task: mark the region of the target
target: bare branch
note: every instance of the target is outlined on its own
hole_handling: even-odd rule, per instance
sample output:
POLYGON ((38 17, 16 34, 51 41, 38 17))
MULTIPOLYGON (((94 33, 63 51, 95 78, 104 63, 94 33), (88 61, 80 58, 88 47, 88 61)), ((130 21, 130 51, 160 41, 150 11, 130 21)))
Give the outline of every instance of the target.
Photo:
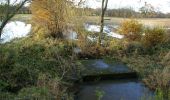
POLYGON ((4 1, 5 4, 2 5, 2 2, 1 5, 2 6, 4 6, 5 7, 0 9, 2 9, 2 13, 1 11, 0 14, 4 15, 6 16, 1 16, 2 18, 2 23, 0 25, 0 39, 2 34, 3 29, 7 23, 11 20, 11 18, 15 16, 20 9, 25 5, 27 1, 30 1, 28 0, 24 0, 18 3, 17 4, 17 0, 16 0, 11 4, 11 0, 6 0, 6 4, 4 1), (11 11, 10 7, 11 9, 11 6, 12 6, 15 5, 14 7, 16 8, 11 11))

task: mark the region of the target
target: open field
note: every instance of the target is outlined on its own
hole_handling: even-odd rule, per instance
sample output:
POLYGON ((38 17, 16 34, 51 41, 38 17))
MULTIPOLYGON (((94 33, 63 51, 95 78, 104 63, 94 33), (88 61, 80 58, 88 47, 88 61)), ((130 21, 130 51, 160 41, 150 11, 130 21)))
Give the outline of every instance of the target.
MULTIPOLYGON (((139 18, 135 19, 137 20, 144 24, 145 25, 155 26, 159 26, 170 27, 170 18, 139 18)), ((128 18, 123 18, 109 17, 105 17, 105 19, 109 19, 110 20, 106 20, 105 23, 108 24, 119 24, 124 20, 130 19, 128 18)), ((88 16, 87 18, 87 22, 90 22, 98 24, 100 21, 100 17, 92 16, 88 16)))
MULTIPOLYGON (((137 20, 144 24, 145 25, 153 26, 157 26, 170 27, 170 18, 139 18, 135 19, 137 20)), ((106 17, 104 18, 108 20, 105 20, 106 25, 107 24, 114 24, 118 25, 124 20, 131 19, 129 18, 124 18, 110 17, 106 17)), ((19 14, 15 16, 12 20, 15 20, 27 22, 31 19, 32 15, 30 14, 19 14)), ((100 17, 98 16, 87 16, 86 19, 87 19, 86 22, 99 24, 100 22, 100 17)))
POLYGON ((11 19, 14 21, 18 21, 29 22, 31 19, 32 15, 30 14, 16 14, 18 15, 14 16, 15 17, 11 19))

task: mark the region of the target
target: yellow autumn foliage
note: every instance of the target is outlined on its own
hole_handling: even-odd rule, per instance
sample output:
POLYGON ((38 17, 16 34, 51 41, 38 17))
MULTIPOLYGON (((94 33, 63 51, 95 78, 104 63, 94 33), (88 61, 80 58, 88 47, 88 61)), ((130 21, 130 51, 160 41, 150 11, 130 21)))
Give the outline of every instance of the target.
POLYGON ((145 34, 142 39, 143 44, 147 47, 150 47, 158 45, 165 42, 166 38, 166 32, 163 28, 159 27, 156 27, 152 28, 148 28, 145 30, 145 34))
POLYGON ((63 38, 63 32, 67 25, 71 19, 71 17, 73 14, 72 10, 73 8, 71 2, 69 2, 66 0, 33 0, 31 4, 32 18, 33 27, 37 27, 42 29, 43 27, 43 33, 48 34, 50 36, 57 38, 63 38))
POLYGON ((118 32, 124 35, 125 35, 126 38, 131 41, 137 40, 141 40, 140 39, 142 35, 143 25, 136 20, 132 20, 134 19, 130 20, 126 20, 122 22, 118 30, 118 32))

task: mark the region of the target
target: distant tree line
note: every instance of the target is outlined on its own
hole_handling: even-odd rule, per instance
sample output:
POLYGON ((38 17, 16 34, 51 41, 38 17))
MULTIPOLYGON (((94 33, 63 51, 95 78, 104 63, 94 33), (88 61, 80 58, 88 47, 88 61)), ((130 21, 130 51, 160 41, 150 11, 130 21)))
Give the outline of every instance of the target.
MULTIPOLYGON (((18 10, 17 13, 20 14, 31 14, 31 11, 29 7, 26 7, 24 6, 18 10)), ((9 5, 8 8, 9 8, 9 12, 12 13, 13 12, 13 8, 14 9, 19 5, 9 5)), ((0 5, 0 12, 1 12, 8 7, 6 6, 8 5, 0 5)))
MULTIPOLYGON (((108 9, 105 14, 105 16, 110 17, 119 17, 128 18, 132 17, 139 18, 170 18, 170 13, 165 14, 165 13, 160 12, 162 11, 157 11, 151 10, 153 11, 149 11, 145 9, 143 8, 145 7, 143 7, 138 10, 140 11, 136 11, 132 8, 126 8, 112 9, 108 9)), ((90 12, 90 15, 93 16, 100 16, 101 14, 101 10, 99 7, 98 9, 86 8, 86 11, 90 12)))
POLYGON ((18 14, 31 14, 31 11, 29 7, 22 7, 18 12, 18 14))

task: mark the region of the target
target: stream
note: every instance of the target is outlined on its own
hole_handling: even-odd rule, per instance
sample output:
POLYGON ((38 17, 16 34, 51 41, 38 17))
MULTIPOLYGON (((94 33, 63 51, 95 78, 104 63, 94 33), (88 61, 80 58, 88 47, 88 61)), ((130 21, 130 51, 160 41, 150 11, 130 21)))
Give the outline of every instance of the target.
POLYGON ((88 76, 88 78, 91 78, 91 76, 97 76, 95 77, 97 80, 97 77, 101 77, 107 73, 111 76, 108 76, 107 80, 100 79, 100 80, 95 81, 95 79, 92 81, 85 81, 80 85, 80 89, 78 93, 77 94, 76 100, 99 100, 99 97, 101 97, 100 100, 154 100, 154 92, 150 90, 136 77, 129 77, 128 74, 130 74, 134 72, 125 65, 121 64, 116 64, 104 61, 105 60, 99 59, 95 59, 97 60, 89 60, 83 61, 83 65, 89 70, 94 70, 91 72, 93 73, 88 73, 84 74, 84 77, 88 76), (115 74, 116 72, 116 75, 120 75, 118 78, 113 78, 113 77, 115 74), (123 75, 125 72, 126 74, 127 75, 123 75), (96 70, 96 73, 94 72, 93 71, 96 70), (121 75, 123 76, 121 77, 120 77, 121 75))
MULTIPOLYGON (((80 90, 77 94, 76 100, 98 100, 98 97, 101 97, 101 100, 139 100, 143 99, 144 100, 148 100, 149 98, 153 98, 154 94, 154 92, 148 89, 137 77, 133 70, 129 69, 128 67, 123 64, 118 64, 107 62, 102 59, 98 59, 94 60, 89 60, 83 61, 83 65, 84 65, 86 69, 84 73, 83 83, 81 84, 80 85, 80 90)), ((9 22, 4 29, 1 40, 2 43, 10 42, 12 39, 24 37, 28 36, 31 30, 31 24, 27 24, 23 22, 17 21, 13 22, 9 22)), ((104 29, 104 33, 114 38, 122 39, 123 35, 113 32, 112 28, 117 28, 117 26, 105 26, 104 29)), ((94 32, 99 32, 100 27, 97 25, 86 25, 85 28, 87 31, 94 32)), ((75 39, 77 35, 78 34, 74 32, 70 32, 69 39, 75 39)), ((91 38, 89 37, 89 39, 93 39, 91 38)))

